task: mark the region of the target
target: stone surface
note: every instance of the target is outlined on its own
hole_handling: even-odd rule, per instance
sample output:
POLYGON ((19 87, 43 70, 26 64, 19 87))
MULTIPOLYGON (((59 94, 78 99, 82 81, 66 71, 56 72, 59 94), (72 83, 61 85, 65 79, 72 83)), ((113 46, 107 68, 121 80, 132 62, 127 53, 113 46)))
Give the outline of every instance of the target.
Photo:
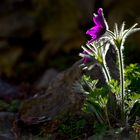
POLYGON ((46 116, 51 118, 55 118, 59 116, 63 115, 67 113, 74 113, 79 110, 80 110, 82 101, 83 99, 82 95, 79 94, 74 92, 73 87, 75 82, 80 79, 81 75, 81 70, 79 67, 79 62, 77 62, 77 63, 67 70, 57 75, 55 79, 54 78, 50 84, 49 84, 48 88, 42 96, 37 96, 24 102, 24 103, 20 111, 21 119, 25 120, 29 117, 35 117, 46 116))
POLYGON ((46 71, 38 81, 36 85, 38 89, 39 88, 46 88, 53 79, 57 76, 58 72, 54 69, 50 69, 46 71))
POLYGON ((7 112, 0 112, 0 140, 15 140, 11 130, 13 126, 13 123, 16 117, 17 116, 13 113, 7 112))
POLYGON ((1 80, 0 81, 0 99, 3 99, 7 101, 12 101, 10 100, 15 99, 19 97, 19 92, 16 86, 11 85, 1 80))
POLYGON ((8 134, 0 134, 0 139, 3 140, 14 140, 16 139, 12 136, 8 134))
POLYGON ((14 113, 6 112, 0 112, 0 131, 3 132, 10 132, 10 130, 12 127, 13 122, 15 118, 15 114, 14 113))

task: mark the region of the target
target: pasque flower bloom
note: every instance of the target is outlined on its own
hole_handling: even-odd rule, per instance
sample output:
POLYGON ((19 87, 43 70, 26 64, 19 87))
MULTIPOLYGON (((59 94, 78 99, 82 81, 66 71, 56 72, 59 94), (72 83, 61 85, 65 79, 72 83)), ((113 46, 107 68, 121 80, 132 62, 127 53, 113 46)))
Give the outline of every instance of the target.
MULTIPOLYGON (((90 62, 90 58, 84 57, 83 60, 84 63, 86 63, 90 62)), ((87 51, 83 51, 83 54, 88 55, 88 52, 87 51)))
POLYGON ((108 26, 103 14, 103 9, 101 8, 99 8, 97 14, 98 12, 98 15, 94 14, 93 21, 95 24, 95 26, 88 30, 87 30, 86 34, 90 35, 92 38, 88 43, 90 43, 94 41, 99 39, 106 31, 107 29, 108 31, 108 26))

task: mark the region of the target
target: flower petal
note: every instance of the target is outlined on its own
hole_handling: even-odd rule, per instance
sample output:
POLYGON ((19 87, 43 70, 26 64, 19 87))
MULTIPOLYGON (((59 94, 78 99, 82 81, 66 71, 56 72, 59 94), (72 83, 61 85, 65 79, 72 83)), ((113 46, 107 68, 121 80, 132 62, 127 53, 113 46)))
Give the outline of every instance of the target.
POLYGON ((104 20, 103 12, 102 8, 99 8, 97 13, 99 14, 97 15, 95 14, 93 18, 93 22, 95 23, 95 26, 88 30, 87 30, 86 34, 88 34, 93 38, 88 42, 92 42, 98 39, 105 33, 108 28, 108 26, 105 19, 104 20))
MULTIPOLYGON (((88 57, 84 57, 83 60, 84 64, 85 63, 91 62, 90 61, 88 57)), ((83 51, 83 54, 87 55, 86 54, 88 55, 88 52, 87 51, 83 51)))
POLYGON ((94 23, 98 26, 105 27, 104 21, 103 18, 104 17, 97 16, 93 17, 93 19, 94 23))
POLYGON ((98 15, 96 15, 93 17, 93 21, 97 26, 101 26, 102 28, 106 28, 105 20, 103 15, 103 11, 102 8, 99 8, 98 11, 98 15))
POLYGON ((99 8, 97 14, 98 12, 98 15, 102 16, 103 14, 103 9, 101 8, 99 8))
POLYGON ((86 34, 88 34, 94 38, 94 37, 98 36, 99 32, 101 32, 102 28, 99 26, 95 26, 91 28, 92 29, 87 30, 86 34))
POLYGON ((87 42, 89 43, 89 44, 98 39, 97 37, 93 38, 87 42))

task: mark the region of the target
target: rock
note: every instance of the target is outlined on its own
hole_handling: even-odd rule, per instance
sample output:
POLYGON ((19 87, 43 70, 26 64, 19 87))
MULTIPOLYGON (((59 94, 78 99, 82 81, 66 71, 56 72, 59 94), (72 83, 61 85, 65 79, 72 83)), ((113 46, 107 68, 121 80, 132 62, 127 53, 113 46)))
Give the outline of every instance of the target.
POLYGON ((50 69, 46 71, 37 83, 37 85, 36 83, 37 88, 46 88, 49 84, 56 76, 58 73, 55 69, 50 69))
POLYGON ((10 136, 12 135, 6 134, 0 134, 0 140, 15 140, 15 138, 13 137, 10 136))
POLYGON ((104 75, 103 77, 103 73, 100 66, 97 64, 95 64, 93 69, 91 70, 85 71, 86 75, 92 76, 90 77, 94 80, 98 79, 100 81, 97 83, 97 87, 102 87, 100 86, 106 85, 104 75))
POLYGON ((15 118, 16 117, 14 113, 6 112, 0 112, 0 130, 1 134, 2 132, 6 133, 4 132, 10 132, 11 130, 10 129, 12 128, 13 122, 15 118))
POLYGON ((80 73, 82 72, 80 68, 79 69, 79 64, 82 62, 76 62, 72 67, 65 71, 57 75, 50 83, 47 90, 45 91, 44 95, 39 96, 30 99, 24 102, 22 107, 20 111, 19 112, 20 115, 22 120, 25 120, 29 118, 30 117, 37 117, 46 116, 53 119, 59 117, 68 113, 76 113, 76 111, 79 111, 81 107, 83 99, 83 96, 77 93, 73 90, 74 83, 79 80, 82 74, 80 73))
POLYGON ((19 97, 19 92, 16 86, 11 85, 1 80, 0 81, 0 99, 4 99, 6 101, 12 101, 10 100, 15 99, 19 97))
POLYGON ((110 47, 107 53, 106 58, 107 65, 109 69, 111 75, 113 79, 119 80, 120 76, 119 78, 119 72, 118 68, 116 64, 117 60, 117 56, 115 48, 111 45, 110 46, 110 47))
POLYGON ((11 131, 12 127, 13 127, 13 123, 16 117, 17 116, 13 113, 7 112, 0 112, 0 140, 15 140, 13 135, 11 131))
MULTIPOLYGON (((119 71, 116 65, 117 55, 115 50, 113 46, 111 45, 107 53, 106 58, 107 65, 109 69, 111 77, 114 79, 119 80, 119 71)), ((102 86, 106 85, 105 79, 103 75, 103 73, 100 66, 99 67, 98 63, 94 65, 94 68, 88 71, 86 71, 86 74, 90 75, 93 79, 98 79, 99 81, 97 85, 98 87, 102 87, 102 86)))
MULTIPOLYGON (((83 74, 82 67, 81 69, 80 64, 82 64, 82 60, 80 60, 68 69, 62 72, 57 74, 52 80, 51 78, 49 83, 47 80, 47 89, 42 92, 44 93, 39 93, 37 94, 33 97, 23 102, 22 106, 19 111, 19 120, 17 120, 17 126, 16 130, 20 130, 18 129, 20 128, 24 130, 28 133, 29 125, 27 124, 30 124, 31 128, 34 128, 34 123, 38 125, 40 121, 43 122, 44 120, 39 119, 41 118, 45 119, 45 121, 51 120, 51 121, 63 118, 64 116, 73 115, 81 113, 81 110, 85 97, 81 90, 75 90, 74 86, 81 78, 83 74)), ((95 62, 92 70, 87 72, 92 76, 93 79, 99 79, 99 86, 103 86, 105 85, 105 81, 102 73, 100 68, 95 62)), ((111 56, 114 54, 112 48, 108 53, 107 59, 111 59, 108 64, 108 66, 112 69, 109 71, 114 71, 112 74, 114 78, 118 75, 117 74, 118 70, 115 70, 115 63, 116 58, 111 56)), ((43 81, 43 85, 46 85, 46 81, 42 77, 43 81)), ((50 72, 45 72, 48 73, 50 72)))

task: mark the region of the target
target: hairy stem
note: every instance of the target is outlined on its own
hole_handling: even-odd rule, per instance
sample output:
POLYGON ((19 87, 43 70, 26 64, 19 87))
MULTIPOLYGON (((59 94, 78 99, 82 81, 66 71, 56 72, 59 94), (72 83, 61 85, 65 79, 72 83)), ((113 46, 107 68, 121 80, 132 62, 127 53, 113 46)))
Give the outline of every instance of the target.
POLYGON ((105 61, 104 59, 104 63, 103 61, 102 67, 105 77, 107 84, 111 79, 111 77, 107 66, 105 61))
POLYGON ((118 50, 118 56, 119 64, 120 78, 120 85, 121 99, 121 116, 122 124, 124 124, 125 118, 124 114, 125 116, 124 111, 124 97, 125 93, 124 78, 124 69, 123 56, 121 46, 118 50))

